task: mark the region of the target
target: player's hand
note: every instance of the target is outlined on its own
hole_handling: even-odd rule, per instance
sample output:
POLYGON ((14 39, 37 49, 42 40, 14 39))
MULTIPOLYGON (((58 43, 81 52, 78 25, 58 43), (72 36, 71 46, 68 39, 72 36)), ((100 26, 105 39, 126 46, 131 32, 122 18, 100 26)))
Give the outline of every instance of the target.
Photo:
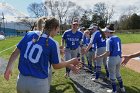
POLYGON ((64 46, 61 46, 58 48, 63 49, 64 49, 64 46))
POLYGON ((81 63, 80 58, 75 58, 71 59, 71 64, 73 64, 75 66, 81 67, 82 65, 82 61, 81 63))
POLYGON ((74 74, 78 74, 80 70, 80 68, 71 64, 71 66, 70 67, 74 74))
POLYGON ((83 55, 86 54, 86 48, 82 48, 81 51, 82 56, 83 55))
POLYGON ((125 66, 130 59, 129 56, 125 55, 121 56, 123 57, 123 60, 121 64, 123 66, 125 66))
POLYGON ((12 70, 9 68, 7 68, 4 74, 4 78, 8 81, 10 77, 11 75, 12 77, 12 70))
POLYGON ((60 53, 63 57, 65 53, 65 50, 63 46, 60 46, 60 53))
POLYGON ((101 57, 96 56, 92 58, 94 59, 92 60, 96 60, 100 58, 101 57))

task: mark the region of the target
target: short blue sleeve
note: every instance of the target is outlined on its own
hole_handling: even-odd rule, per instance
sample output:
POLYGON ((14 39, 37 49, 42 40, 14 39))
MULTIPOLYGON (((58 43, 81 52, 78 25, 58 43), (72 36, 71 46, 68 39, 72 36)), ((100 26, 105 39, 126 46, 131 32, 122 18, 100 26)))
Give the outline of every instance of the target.
POLYGON ((86 36, 84 34, 82 41, 82 42, 85 46, 87 42, 86 41, 86 36))
POLYGON ((26 41, 27 33, 17 45, 17 47, 20 51, 22 47, 25 43, 25 39, 26 41))
POLYGON ((66 31, 65 31, 62 36, 63 39, 66 39, 66 31))

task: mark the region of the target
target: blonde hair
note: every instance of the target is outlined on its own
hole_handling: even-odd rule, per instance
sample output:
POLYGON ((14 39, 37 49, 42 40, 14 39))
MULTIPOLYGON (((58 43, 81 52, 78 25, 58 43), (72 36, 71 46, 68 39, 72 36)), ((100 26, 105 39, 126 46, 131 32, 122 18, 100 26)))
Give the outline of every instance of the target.
POLYGON ((37 30, 42 31, 43 29, 44 24, 47 19, 47 17, 40 17, 37 22, 37 30))
POLYGON ((90 34, 90 31, 89 30, 85 30, 84 33, 85 34, 90 34))
MULTIPOLYGON (((42 27, 39 23, 40 28, 41 26, 43 29, 37 40, 35 40, 35 42, 39 41, 39 40, 43 33, 45 33, 47 36, 46 42, 46 46, 48 46, 48 41, 50 34, 50 33, 52 30, 57 28, 58 26, 59 28, 59 22, 56 18, 52 17, 48 18, 47 17, 44 21, 44 25, 45 23, 44 27, 42 27)), ((43 21, 38 21, 41 22, 43 21)), ((41 20, 42 20, 42 19, 41 18, 41 20)))

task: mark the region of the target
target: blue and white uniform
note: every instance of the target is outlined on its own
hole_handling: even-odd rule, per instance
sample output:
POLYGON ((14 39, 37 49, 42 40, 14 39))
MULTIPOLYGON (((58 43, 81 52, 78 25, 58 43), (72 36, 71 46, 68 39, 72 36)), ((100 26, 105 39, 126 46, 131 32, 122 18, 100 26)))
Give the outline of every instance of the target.
MULTIPOLYGON (((80 43, 82 46, 82 48, 85 48, 86 47, 85 42, 85 38, 86 38, 85 34, 81 31, 79 31, 83 34, 82 39, 80 43)), ((83 68, 85 64, 86 59, 85 61, 85 56, 87 55, 83 54, 81 56, 81 60, 83 63, 83 68)), ((81 55, 81 47, 79 47, 79 52, 81 55)))
POLYGON ((34 91, 30 93, 48 93, 50 86, 48 84, 48 76, 51 68, 51 64, 59 64, 57 63, 61 62, 60 57, 60 52, 58 42, 57 42, 51 37, 47 37, 47 35, 46 34, 42 34, 42 35, 38 41, 36 42, 34 42, 35 38, 37 40, 40 34, 40 31, 29 31, 25 36, 19 43, 17 46, 17 47, 20 51, 20 55, 18 68, 20 73, 19 77, 17 84, 17 89, 19 92, 22 87, 22 91, 27 90, 34 91), (48 46, 46 46, 46 39, 48 39, 48 46), (32 90, 32 85, 34 85, 35 88, 33 88, 35 90, 32 90), (34 84, 34 82, 38 83, 39 84, 34 84), (27 81, 26 81, 22 79, 27 79, 27 81), (27 82, 28 84, 24 83, 27 82), (42 83, 43 82, 45 83, 42 83))
MULTIPOLYGON (((65 41, 65 59, 66 61, 72 58, 77 57, 77 55, 79 52, 80 43, 82 39, 83 34, 79 31, 76 31, 74 34, 70 28, 69 30, 65 31, 63 35, 62 34, 62 39, 66 40, 65 41)), ((66 68, 66 72, 69 73, 70 71, 70 69, 68 68, 66 68)))
MULTIPOLYGON (((89 50, 86 56, 87 58, 88 66, 89 70, 93 71, 92 70, 93 55, 94 56, 95 56, 96 46, 96 44, 92 44, 92 46, 89 50)), ((84 37, 83 42, 84 45, 87 46, 88 46, 90 42, 90 38, 84 37)), ((96 62, 94 62, 94 72, 96 68, 96 62)))
MULTIPOLYGON (((94 32, 91 37, 90 44, 96 44, 97 50, 96 55, 98 56, 104 53, 106 49, 106 40, 102 38, 101 32, 98 30, 94 32)), ((109 76, 109 72, 108 74, 106 59, 107 59, 105 56, 104 58, 100 58, 95 61, 97 61, 96 66, 96 79, 98 79, 100 75, 101 71, 101 66, 103 62, 104 65, 106 70, 106 74, 108 78, 109 76)))
POLYGON ((110 54, 108 60, 108 64, 109 76, 112 84, 113 90, 114 93, 116 90, 116 79, 115 81, 116 77, 119 83, 121 89, 122 87, 123 89, 123 84, 120 72, 121 57, 122 53, 121 44, 121 42, 120 38, 116 36, 112 36, 108 38, 106 42, 107 42, 106 45, 107 43, 106 51, 110 52, 110 54))
POLYGON ((65 41, 66 47, 66 48, 73 49, 77 49, 79 47, 80 43, 81 40, 83 35, 80 31, 76 31, 74 34, 71 29, 69 30, 65 31, 62 37, 65 41))

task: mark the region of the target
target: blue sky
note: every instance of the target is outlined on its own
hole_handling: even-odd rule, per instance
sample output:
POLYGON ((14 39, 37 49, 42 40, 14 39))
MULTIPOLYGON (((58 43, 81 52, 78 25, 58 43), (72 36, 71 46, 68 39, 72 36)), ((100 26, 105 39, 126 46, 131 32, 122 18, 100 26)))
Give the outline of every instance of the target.
POLYGON ((35 2, 40 3, 38 2, 42 2, 42 0, 0 0, 0 2, 3 1, 1 2, 5 2, 11 5, 18 10, 26 14, 28 14, 27 8, 29 5, 30 4, 35 2))
MULTIPOLYGON (((135 6, 138 10, 137 9, 136 13, 140 14, 140 0, 69 0, 72 1, 85 8, 93 7, 94 5, 95 4, 99 2, 105 2, 107 4, 113 5, 114 7, 115 12, 114 17, 114 19, 118 19, 122 13, 123 14, 124 14, 128 12, 128 7, 133 6, 131 7, 135 6)), ((29 15, 27 9, 27 8, 29 5, 30 4, 34 2, 40 3, 41 2, 46 0, 0 0, 0 2, 5 2, 11 5, 18 10, 28 15, 29 15)))

